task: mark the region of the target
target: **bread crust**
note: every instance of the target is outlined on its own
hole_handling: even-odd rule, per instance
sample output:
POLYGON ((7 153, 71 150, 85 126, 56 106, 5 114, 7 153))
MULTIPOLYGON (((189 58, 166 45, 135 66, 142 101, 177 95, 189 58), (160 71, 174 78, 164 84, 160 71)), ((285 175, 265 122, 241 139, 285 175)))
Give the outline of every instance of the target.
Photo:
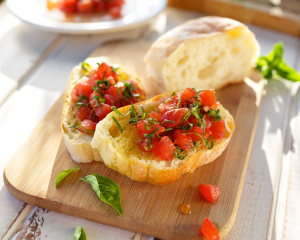
MULTIPOLYGON (((76 125, 80 121, 77 116, 74 102, 73 102, 71 97, 71 93, 75 85, 81 81, 88 79, 85 76, 86 72, 82 71, 81 64, 73 68, 70 75, 68 85, 66 91, 64 104, 61 117, 61 127, 63 135, 63 138, 65 145, 73 160, 77 162, 86 163, 93 161, 93 160, 102 162, 103 161, 97 149, 92 148, 91 143, 93 135, 84 134, 73 128, 69 128, 70 125, 76 125)), ((141 89, 145 92, 140 80, 129 70, 125 67, 119 65, 119 71, 125 74, 129 78, 133 78, 139 85, 141 89)), ((111 65, 115 65, 108 63, 107 59, 99 57, 100 58, 89 58, 84 62, 88 62, 91 65, 95 67, 96 63, 105 62, 111 65)))
MULTIPOLYGON (((183 160, 179 160, 175 158, 170 162, 159 159, 155 154, 150 152, 145 153, 137 147, 129 151, 139 138, 136 131, 135 126, 127 124, 130 117, 123 118, 112 112, 102 121, 97 125, 95 134, 92 143, 93 148, 97 148, 101 154, 103 160, 106 166, 117 171, 135 181, 145 181, 155 185, 163 185, 171 183, 179 178, 182 174, 191 173, 197 168, 213 161, 225 150, 230 140, 234 130, 234 122, 233 118, 228 111, 221 106, 220 109, 222 117, 225 121, 227 130, 224 139, 220 140, 214 140, 215 144, 212 150, 207 149, 201 142, 195 151, 189 151, 187 157, 183 160), (112 120, 113 115, 120 123, 125 131, 121 134, 117 126, 112 120)), ((149 100, 133 105, 137 108, 142 105, 146 110, 149 106, 156 108, 160 103, 165 101, 169 97, 172 92, 168 92, 157 96, 149 100)), ((129 112, 130 106, 126 106, 118 110, 124 115, 129 112)))
MULTIPOLYGON (((167 82, 170 81, 166 76, 166 70, 168 67, 168 60, 177 53, 180 49, 185 48, 185 45, 191 43, 199 41, 208 38, 212 39, 214 37, 221 34, 227 33, 231 31, 234 34, 240 31, 248 32, 250 41, 254 50, 253 54, 253 58, 258 57, 260 49, 259 45, 255 38, 254 34, 248 29, 248 27, 241 23, 232 19, 220 17, 209 16, 188 21, 174 28, 163 35, 156 40, 149 49, 144 58, 146 65, 146 72, 148 81, 154 82, 157 87, 157 91, 164 92, 173 90, 172 85, 174 84, 167 82)), ((249 62, 248 70, 244 72, 244 75, 233 79, 229 77, 228 80, 207 86, 205 88, 219 89, 231 83, 237 83, 242 81, 249 73, 251 69, 251 63, 249 62)), ((197 69, 191 69, 188 71, 197 71, 197 69)), ((195 51, 200 51, 203 49, 195 49, 195 51)), ((196 85, 191 87, 197 87, 196 85)))

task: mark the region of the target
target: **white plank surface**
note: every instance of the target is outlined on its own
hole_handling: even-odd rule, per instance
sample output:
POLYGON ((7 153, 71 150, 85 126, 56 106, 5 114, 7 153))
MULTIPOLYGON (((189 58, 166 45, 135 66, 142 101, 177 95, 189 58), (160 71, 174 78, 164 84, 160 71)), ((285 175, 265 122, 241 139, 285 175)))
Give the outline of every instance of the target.
MULTIPOLYGON (((300 239, 296 219, 300 222, 299 192, 300 188, 299 176, 300 168, 299 158, 300 154, 299 121, 300 98, 298 92, 294 90, 295 94, 293 99, 290 89, 280 82, 272 81, 265 88, 266 92, 262 99, 259 122, 245 181, 236 223, 226 239, 278 239, 282 236, 286 239, 300 239), (293 144, 289 155, 289 149, 282 153, 285 148, 284 143, 288 137, 293 144), (282 159, 287 159, 288 163, 281 173, 282 159), (293 118, 291 122, 291 134, 289 135, 289 116, 293 118), (292 103, 293 109, 291 113, 289 107, 292 103), (280 197, 286 193, 287 198, 280 197), (278 191, 281 193, 277 199, 278 191)), ((12 19, 12 26, 17 21, 18 27, 13 26, 5 32, 10 33, 11 42, 0 37, 0 54, 1 70, 5 64, 5 71, 3 75, 26 81, 21 89, 13 93, 0 109, 0 135, 5 137, 0 137, 0 170, 3 170, 5 165, 25 140, 66 86, 69 74, 73 66, 84 59, 102 42, 119 37, 116 35, 108 37, 100 36, 56 36, 47 43, 54 47, 46 55, 42 55, 48 48, 37 44, 41 50, 38 54, 31 43, 30 36, 25 34, 29 28, 7 13, 1 4, 0 9, 0 25, 6 19, 12 19), (5 50, 5 57, 10 56, 9 50, 14 57, 9 59, 16 59, 18 51, 23 56, 27 67, 18 63, 15 69, 20 69, 20 73, 11 73, 7 70, 10 65, 2 55, 1 48, 5 50), (18 42, 16 30, 27 36, 26 40, 18 42), (17 48, 9 48, 5 49, 6 44, 17 48), (8 16, 3 18, 2 11, 8 16), (18 133, 18 138, 11 131, 18 133), (20 125, 20 114, 23 118, 20 125)), ((6 238, 24 239, 24 234, 28 234, 28 227, 44 219, 39 229, 40 237, 32 235, 32 239, 71 239, 74 230, 77 225, 83 226, 87 233, 89 240, 98 239, 153 239, 142 235, 77 218, 35 208, 21 229, 18 224, 13 225, 15 230, 11 229, 6 238)), ((273 44, 280 40, 284 42, 286 51, 285 58, 295 68, 299 57, 299 39, 272 31, 256 27, 250 26, 251 30, 255 33, 262 48, 263 55, 269 52, 273 44)), ((8 193, 1 178, 0 183, 0 238, 4 235, 24 205, 8 193)), ((200 14, 186 11, 181 11, 169 8, 154 26, 157 32, 153 34, 140 29, 129 35, 134 38, 142 34, 147 34, 149 39, 154 39, 163 32, 189 19, 200 16, 200 14)), ((40 39, 47 39, 48 33, 38 32, 40 39)))

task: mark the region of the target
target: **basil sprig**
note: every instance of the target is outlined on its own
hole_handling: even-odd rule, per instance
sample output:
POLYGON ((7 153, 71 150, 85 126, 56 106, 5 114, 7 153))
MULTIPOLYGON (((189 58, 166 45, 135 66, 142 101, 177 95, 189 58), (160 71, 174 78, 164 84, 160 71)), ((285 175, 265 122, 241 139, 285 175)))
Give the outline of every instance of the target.
POLYGON ((119 186, 112 180, 108 177, 104 177, 98 174, 90 174, 92 175, 88 175, 84 178, 79 179, 87 182, 90 183, 93 189, 97 194, 100 199, 104 202, 110 205, 116 209, 121 216, 123 215, 123 211, 121 203, 120 192, 119 186))
POLYGON ((92 68, 89 63, 85 62, 82 62, 81 67, 84 71, 88 72, 92 71, 92 68))
POLYGON ((75 230, 73 239, 76 240, 87 240, 86 234, 85 233, 83 229, 84 228, 81 228, 80 224, 75 230))
POLYGON ((70 169, 62 170, 58 175, 55 182, 55 186, 56 188, 58 184, 67 176, 72 172, 75 172, 80 170, 81 169, 76 166, 74 166, 74 169, 70 169))
POLYGON ((182 160, 188 156, 186 155, 182 155, 183 151, 184 150, 179 147, 177 145, 175 151, 174 155, 177 159, 182 160))
POLYGON ((283 55, 284 50, 282 42, 278 42, 280 43, 275 44, 272 51, 266 56, 263 56, 259 58, 257 62, 255 67, 263 74, 264 78, 268 80, 275 79, 280 79, 280 77, 291 81, 296 82, 300 81, 300 76, 298 72, 288 65, 285 62, 282 55, 283 55))

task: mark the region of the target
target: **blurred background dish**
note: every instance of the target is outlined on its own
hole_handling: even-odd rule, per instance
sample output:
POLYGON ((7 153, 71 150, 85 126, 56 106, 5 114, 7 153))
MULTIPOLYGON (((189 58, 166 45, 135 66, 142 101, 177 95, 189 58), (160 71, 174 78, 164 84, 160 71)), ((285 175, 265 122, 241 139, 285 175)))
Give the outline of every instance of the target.
POLYGON ((92 34, 113 32, 135 28, 145 24, 159 13, 165 8, 167 1, 165 0, 153 0, 149 1, 141 0, 126 0, 122 7, 121 13, 121 17, 114 19, 108 12, 91 14, 77 14, 67 15, 63 12, 57 9, 49 10, 47 7, 47 0, 29 0, 25 1, 19 0, 7 0, 8 9, 17 17, 24 22, 43 30, 54 32, 74 34, 92 34))

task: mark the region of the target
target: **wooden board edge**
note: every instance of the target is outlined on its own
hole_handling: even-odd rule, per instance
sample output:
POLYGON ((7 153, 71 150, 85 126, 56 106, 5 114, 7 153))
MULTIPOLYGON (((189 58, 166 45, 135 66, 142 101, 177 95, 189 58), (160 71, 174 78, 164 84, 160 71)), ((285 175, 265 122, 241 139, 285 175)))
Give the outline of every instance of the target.
POLYGON ((300 22, 295 19, 298 16, 287 11, 283 14, 271 14, 270 11, 264 10, 254 6, 258 3, 252 4, 251 10, 246 3, 239 3, 231 1, 205 0, 184 0, 186 1, 178 0, 168 0, 168 5, 174 7, 180 8, 193 11, 197 11, 209 15, 214 15, 231 18, 243 22, 278 31, 299 37, 300 37, 300 22), (292 14, 294 17, 290 17, 292 14))

